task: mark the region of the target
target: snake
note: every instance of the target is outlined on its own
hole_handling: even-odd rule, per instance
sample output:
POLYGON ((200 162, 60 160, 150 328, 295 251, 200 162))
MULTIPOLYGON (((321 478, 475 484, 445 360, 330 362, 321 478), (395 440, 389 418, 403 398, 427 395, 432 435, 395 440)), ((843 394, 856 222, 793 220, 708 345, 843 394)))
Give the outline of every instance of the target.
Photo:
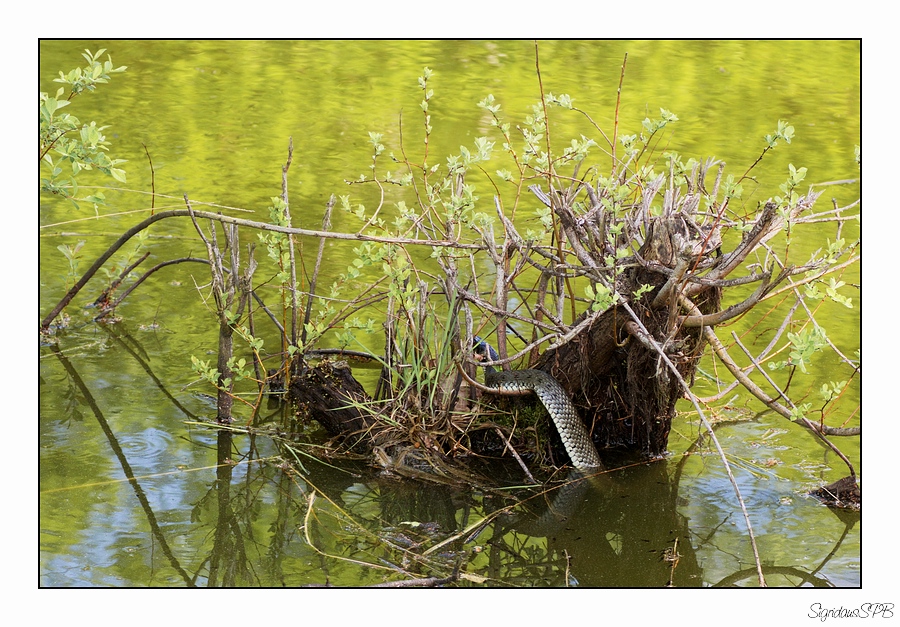
MULTIPOLYGON (((578 470, 602 467, 602 463, 596 448, 584 424, 579 417, 567 392, 553 376, 540 370, 530 369, 500 371, 489 365, 485 365, 485 387, 499 394, 510 395, 536 394, 548 412, 555 426, 573 466, 578 470)), ((492 346, 476 335, 474 341, 475 353, 490 361, 499 361, 499 356, 492 346)))

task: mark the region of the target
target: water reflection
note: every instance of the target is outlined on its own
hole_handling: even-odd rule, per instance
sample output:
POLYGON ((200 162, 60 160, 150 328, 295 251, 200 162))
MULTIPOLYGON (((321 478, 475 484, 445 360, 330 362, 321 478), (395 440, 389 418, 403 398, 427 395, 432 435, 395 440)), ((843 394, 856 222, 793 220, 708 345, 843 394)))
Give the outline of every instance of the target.
MULTIPOLYGON (((158 457, 158 448, 172 446, 172 438, 149 428, 140 434, 117 434, 71 360, 56 346, 50 348, 106 437, 106 447, 117 462, 122 480, 64 490, 46 490, 42 495, 42 584, 53 585, 304 586, 309 585, 358 586, 410 580, 450 582, 454 585, 517 586, 688 587, 710 585, 755 585, 756 572, 737 508, 716 463, 697 474, 689 469, 697 456, 633 465, 591 477, 575 473, 540 487, 504 487, 522 480, 516 466, 491 467, 492 487, 475 490, 401 480, 363 465, 335 467, 310 458, 307 446, 281 437, 285 430, 257 433, 198 426, 191 439, 196 471, 142 475, 135 471, 158 457), (59 524, 69 525, 66 533, 58 533, 59 524)), ((858 515, 836 525, 816 524, 816 543, 801 525, 828 511, 813 502, 796 499, 793 520, 766 513, 782 491, 776 483, 754 490, 752 481, 741 487, 768 560, 764 570, 770 585, 807 586, 855 585, 845 569, 858 544, 858 515), (774 546, 772 539, 799 546, 774 546), (797 550, 809 559, 799 563, 797 550)))
MULTIPOLYGON (((173 567, 182 577, 186 584, 193 585, 187 574, 180 566, 172 552, 167 541, 166 535, 161 532, 156 516, 144 490, 136 478, 126 453, 81 377, 63 352, 53 344, 50 348, 68 374, 72 382, 77 388, 83 397, 85 402, 89 407, 106 437, 110 448, 121 466, 122 471, 127 479, 147 519, 154 538, 159 544, 160 548, 173 567)), ((119 514, 126 515, 128 510, 120 510, 119 514)), ((97 538, 101 541, 104 534, 100 533, 97 538)), ((115 529, 116 525, 110 528, 115 529)))

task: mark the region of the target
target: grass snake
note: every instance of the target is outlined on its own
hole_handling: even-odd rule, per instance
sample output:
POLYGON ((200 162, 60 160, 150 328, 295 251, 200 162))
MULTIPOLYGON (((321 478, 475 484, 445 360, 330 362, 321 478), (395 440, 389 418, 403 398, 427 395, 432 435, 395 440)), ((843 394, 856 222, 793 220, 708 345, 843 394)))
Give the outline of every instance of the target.
MULTIPOLYGON (((578 469, 603 467, 597 450, 567 393, 557 380, 549 374, 539 370, 529 369, 506 371, 499 371, 488 364, 485 368, 485 386, 501 394, 516 395, 535 393, 544 405, 554 423, 573 466, 578 469)), ((474 349, 477 354, 491 361, 498 361, 499 357, 494 348, 476 335, 474 349)))

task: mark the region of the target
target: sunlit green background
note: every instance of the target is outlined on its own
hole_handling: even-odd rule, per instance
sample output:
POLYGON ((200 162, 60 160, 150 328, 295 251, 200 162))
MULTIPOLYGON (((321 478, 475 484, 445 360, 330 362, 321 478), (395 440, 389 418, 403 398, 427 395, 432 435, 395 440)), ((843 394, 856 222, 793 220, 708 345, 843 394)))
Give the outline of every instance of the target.
MULTIPOLYGON (((112 156, 127 159, 128 189, 106 192, 108 203, 94 220, 94 209, 42 196, 40 208, 40 311, 43 316, 66 292, 68 266, 56 246, 84 241, 82 271, 123 231, 143 218, 150 206, 152 157, 157 209, 184 206, 180 196, 244 210, 263 220, 271 197, 279 194, 289 137, 295 152, 288 179, 294 225, 318 229, 330 194, 347 194, 370 207, 377 205, 377 188, 346 184, 366 172, 372 156, 368 132, 383 132, 386 149, 420 161, 423 152, 421 94, 416 80, 426 66, 433 70, 431 163, 493 132, 477 102, 492 93, 510 122, 519 124, 540 96, 533 41, 45 41, 41 44, 40 89, 53 94, 55 74, 82 64, 81 50, 105 48, 126 71, 92 94, 79 95, 68 110, 83 120, 107 124, 112 156)), ((110 332, 82 322, 81 306, 98 295, 100 280, 68 308, 75 323, 60 344, 103 411, 123 451, 118 456, 57 358, 42 348, 40 380, 41 478, 41 583, 45 585, 186 585, 157 551, 132 487, 121 482, 121 458, 128 459, 184 568, 203 586, 213 513, 203 513, 215 465, 214 434, 185 425, 184 420, 212 415, 190 368, 191 354, 208 360, 216 347, 215 324, 195 286, 209 281, 204 266, 166 270, 135 292, 121 308, 120 343, 110 332), (128 351, 145 356, 152 375, 128 351)), ((754 171, 756 182, 745 182, 743 200, 748 211, 778 191, 790 164, 808 167, 807 183, 820 183, 858 178, 853 146, 860 144, 860 44, 855 41, 540 41, 540 78, 545 92, 566 93, 611 135, 623 60, 627 56, 619 113, 620 132, 638 133, 642 120, 664 108, 679 116, 660 148, 699 158, 715 156, 739 177, 763 150, 763 137, 783 118, 797 129, 791 145, 781 143, 754 171)), ((847 470, 807 434, 774 415, 719 431, 738 468, 753 519, 763 532, 763 560, 813 571, 825 560, 819 574, 835 586, 859 585, 859 524, 848 530, 832 513, 802 496, 807 489, 839 478, 847 470)), ((719 463, 708 457, 686 464, 680 482, 681 511, 699 538, 740 517, 719 463)), ((237 580, 240 586, 321 583, 324 566, 296 534, 284 542, 278 573, 258 562, 256 575, 237 580)), ((741 524, 720 531, 714 543, 695 542, 703 567, 695 585, 709 585, 752 563, 741 524)), ((255 549, 263 556, 283 480, 275 469, 252 468, 234 481, 256 482, 255 549)), ((204 251, 190 223, 168 220, 153 227, 150 248, 153 262, 204 251)), ((816 315, 847 355, 860 347, 859 289, 847 288, 855 308, 827 305, 816 315)), ((552 137, 564 143, 583 134, 603 142, 590 122, 578 113, 551 110, 552 137)), ((835 359, 824 354, 808 384, 809 389, 850 375, 835 359)), ((848 204, 859 197, 859 183, 828 186, 817 208, 848 204)), ((353 247, 329 243, 323 284, 346 267, 353 247)), ((331 565, 332 581, 357 586, 379 576, 364 568, 331 565)), ((670 449, 683 452, 698 430, 688 416, 673 431, 670 449)), ((834 231, 824 227, 813 241, 796 241, 796 262, 803 262, 834 231)), ((333 229, 352 231, 360 226, 352 217, 335 211, 333 229)), ((850 392, 840 406, 849 417, 859 405, 859 392, 850 392)), ((838 443, 858 465, 858 442, 846 440, 838 443)), ((578 577, 582 585, 611 585, 587 572, 578 577)), ((759 410, 758 404, 741 397, 734 405, 759 410)), ((80 183, 110 184, 111 180, 87 176, 80 183)), ((492 189, 478 189, 489 211, 492 189)), ((859 273, 847 273, 841 280, 858 285, 859 273)), ((405 190, 391 190, 389 200, 407 198, 405 190)), ((858 226, 849 225, 848 238, 856 237, 858 226)))

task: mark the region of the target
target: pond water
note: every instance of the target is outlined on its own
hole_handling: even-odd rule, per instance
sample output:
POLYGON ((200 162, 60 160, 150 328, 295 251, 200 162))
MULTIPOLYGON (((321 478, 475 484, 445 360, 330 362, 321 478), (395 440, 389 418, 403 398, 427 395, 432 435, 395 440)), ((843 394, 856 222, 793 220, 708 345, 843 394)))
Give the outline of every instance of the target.
MULTIPOLYGON (((420 577, 448 578, 459 572, 458 586, 702 587, 758 584, 745 522, 728 477, 687 404, 672 429, 668 459, 614 469, 602 478, 557 477, 540 492, 512 466, 497 467, 498 488, 480 491, 396 480, 365 464, 323 463, 312 454, 324 435, 313 425, 301 425, 298 443, 288 448, 280 437, 218 431, 209 425, 216 408, 191 366, 191 356, 215 362, 218 326, 204 302, 207 266, 183 263, 162 271, 127 298, 113 323, 95 323, 89 305, 104 286, 100 276, 67 308, 70 325, 40 351, 40 585, 45 586, 361 586, 420 577)), ((128 71, 71 103, 72 114, 107 125, 112 156, 127 159, 128 184, 106 192, 107 205, 95 210, 43 195, 40 207, 40 313, 43 318, 72 283, 68 262, 56 247, 83 242, 80 271, 150 211, 152 187, 154 209, 183 208, 182 194, 237 216, 266 220, 271 197, 279 195, 289 137, 295 148, 288 178, 294 226, 318 229, 330 194, 352 194, 354 204, 378 205, 378 189, 347 185, 371 164, 370 132, 380 132, 389 151, 403 148, 421 153, 420 76, 426 66, 434 70, 433 133, 428 149, 439 160, 490 131, 478 102, 491 93, 513 120, 526 116, 539 96, 532 41, 42 41, 40 52, 40 89, 53 94, 57 72, 81 65, 81 50, 105 48, 128 71)), ((796 127, 796 138, 767 155, 742 198, 749 210, 776 192, 791 164, 808 167, 807 183, 857 179, 853 148, 860 143, 860 45, 852 41, 541 41, 540 74, 545 92, 567 93, 602 127, 611 129, 623 57, 628 55, 618 123, 636 133, 643 119, 665 108, 679 115, 665 147, 696 158, 718 157, 740 174, 753 162, 781 118, 796 127)), ((717 430, 746 504, 769 586, 858 587, 861 583, 861 517, 835 513, 805 494, 846 474, 846 465, 808 433, 737 392, 716 410, 717 430)), ((167 220, 155 225, 146 246, 152 262, 205 253, 191 224, 167 220)), ((848 289, 854 308, 826 305, 816 314, 848 356, 860 347, 860 291, 848 289)), ((320 285, 329 286, 353 258, 352 245, 328 243, 320 285)), ((807 384, 811 395, 824 383, 849 379, 847 365, 823 354, 807 384)), ((595 132, 583 115, 552 115, 554 137, 575 138, 595 132)), ((859 197, 859 183, 829 186, 820 203, 846 205, 859 197)), ((858 386, 842 396, 835 412, 860 425, 858 386)), ((284 406, 265 403, 258 425, 285 424, 284 406)), ((836 442, 860 472, 859 439, 839 438, 836 442)), ((353 232, 359 226, 350 215, 335 211, 333 230, 353 232)), ((695 391, 702 396, 716 391, 699 376, 695 391)), ((797 241, 800 260, 819 243, 797 241)), ((849 270, 841 280, 858 286, 858 270, 849 270)), ((275 331, 262 331, 267 346, 278 346, 275 331)), ((237 406, 238 424, 251 416, 237 406)), ((111 183, 87 177, 82 185, 111 183)), ((700 369, 715 371, 707 356, 700 369)))

